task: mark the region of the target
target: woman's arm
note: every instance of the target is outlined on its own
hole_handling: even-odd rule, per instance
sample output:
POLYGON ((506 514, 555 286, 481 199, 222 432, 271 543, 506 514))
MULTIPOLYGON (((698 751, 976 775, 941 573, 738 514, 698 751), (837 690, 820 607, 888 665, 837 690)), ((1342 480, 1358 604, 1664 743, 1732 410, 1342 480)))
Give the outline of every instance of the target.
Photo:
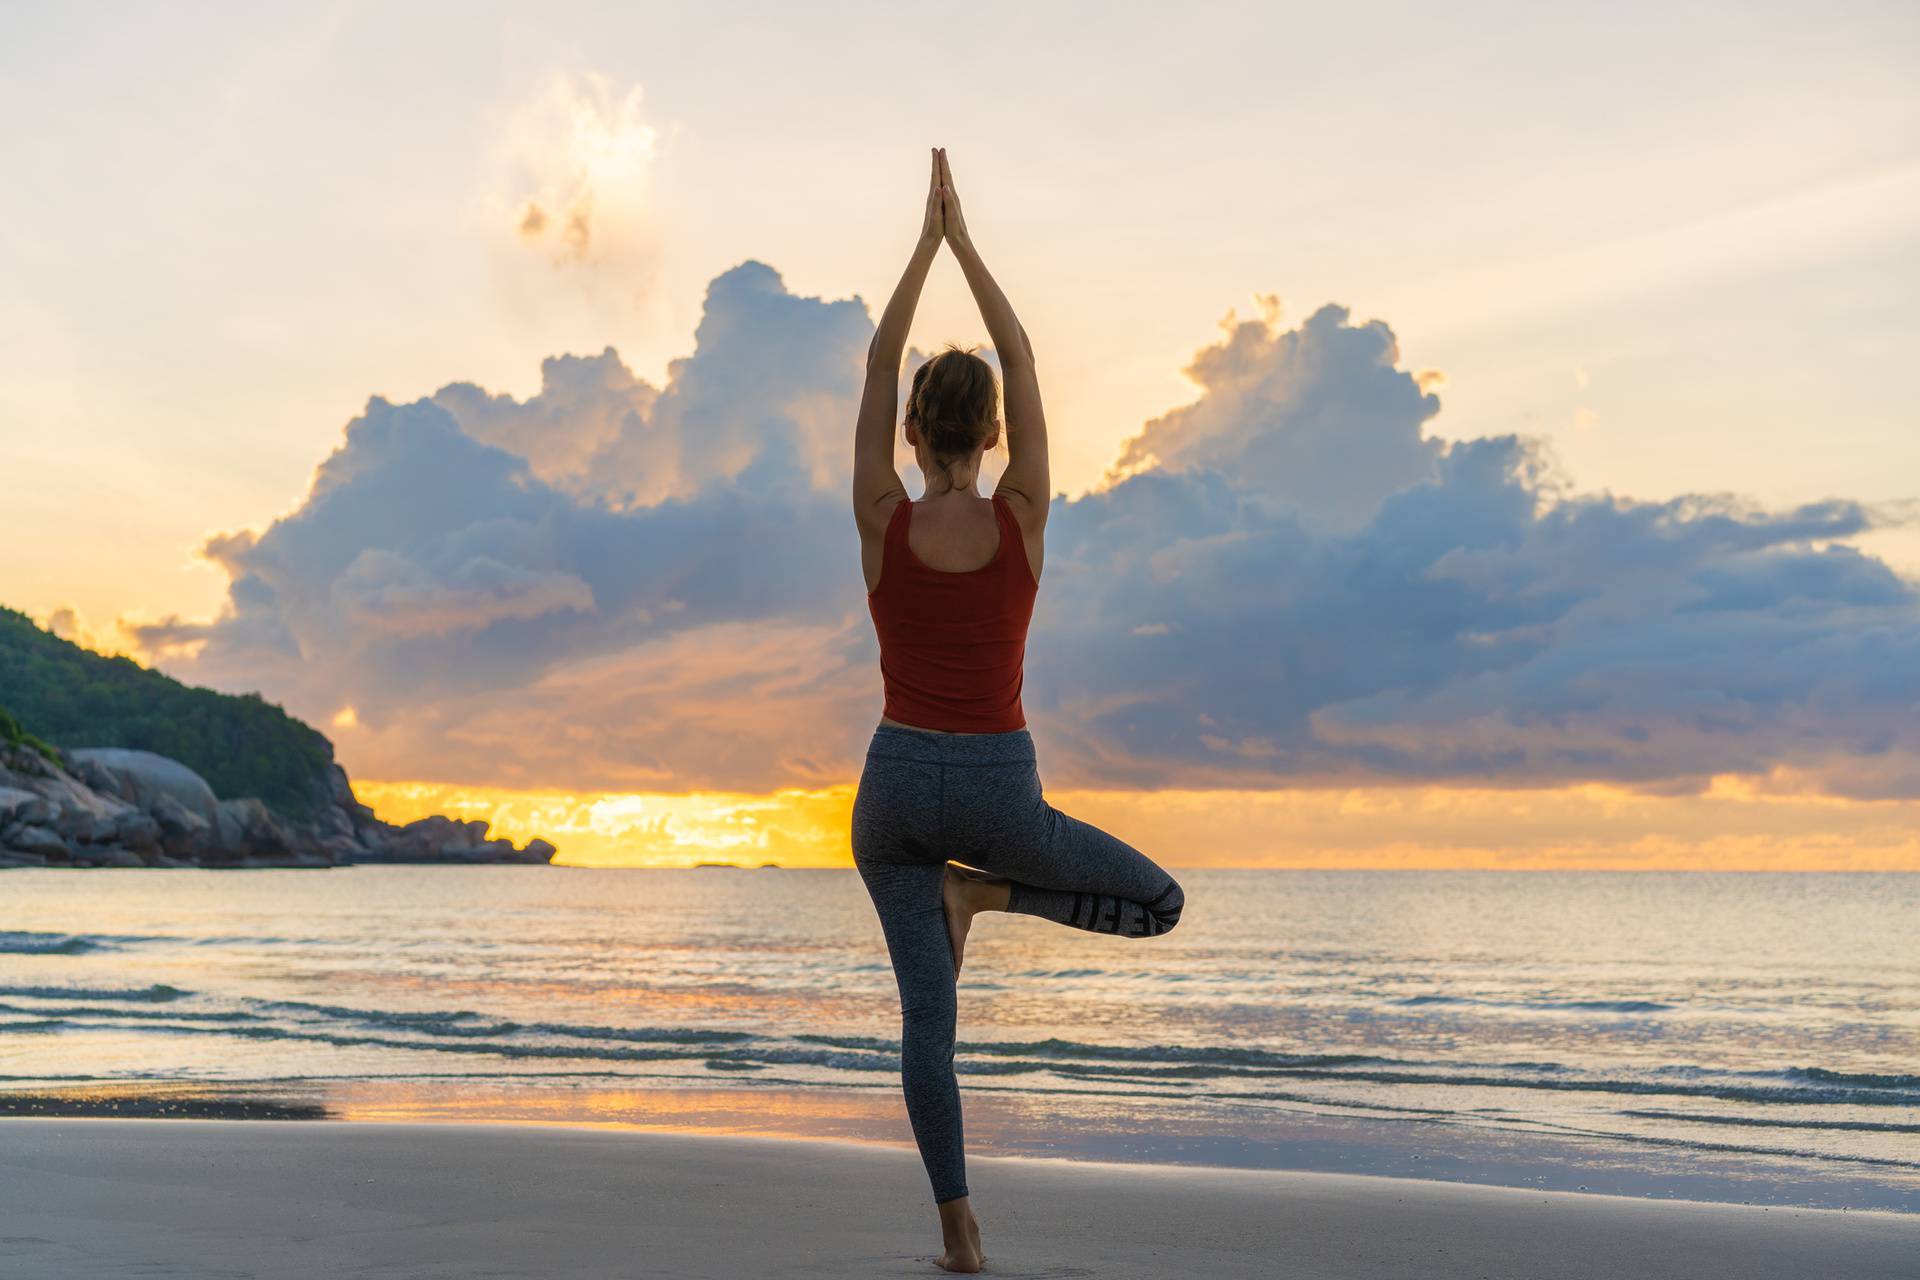
POLYGON ((1009 463, 995 491, 1007 497, 1025 529, 1032 531, 1044 526, 1049 504, 1050 479, 1046 428, 1031 344, 1009 302, 973 246, 954 188, 943 148, 937 154, 945 236, 964 272, 1000 361, 1009 463))
POLYGON ((937 150, 932 158, 932 174, 921 232, 909 261, 881 317, 869 350, 864 388, 856 426, 853 498, 856 520, 864 532, 882 532, 896 500, 907 495, 894 464, 894 428, 898 402, 900 369, 906 339, 929 268, 941 245, 944 224, 939 186, 939 158, 937 150))

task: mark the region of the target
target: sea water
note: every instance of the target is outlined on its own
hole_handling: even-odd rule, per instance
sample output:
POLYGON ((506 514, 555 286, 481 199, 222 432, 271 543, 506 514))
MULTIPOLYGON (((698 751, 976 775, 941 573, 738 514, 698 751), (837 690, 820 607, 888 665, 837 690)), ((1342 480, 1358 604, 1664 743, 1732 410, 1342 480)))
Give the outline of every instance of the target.
MULTIPOLYGON (((974 1149, 1336 1169, 1788 1203, 1920 1209, 1920 875, 1238 871, 1188 870, 1183 922, 1166 938, 1125 940, 1004 914, 980 918, 966 956, 957 1060, 974 1149)), ((324 871, 0 872, 0 1090, 10 1101, 191 1086, 336 1100, 339 1114, 615 1120, 768 1128, 907 1140, 898 1091, 898 996, 875 915, 854 871, 364 867, 324 871)))

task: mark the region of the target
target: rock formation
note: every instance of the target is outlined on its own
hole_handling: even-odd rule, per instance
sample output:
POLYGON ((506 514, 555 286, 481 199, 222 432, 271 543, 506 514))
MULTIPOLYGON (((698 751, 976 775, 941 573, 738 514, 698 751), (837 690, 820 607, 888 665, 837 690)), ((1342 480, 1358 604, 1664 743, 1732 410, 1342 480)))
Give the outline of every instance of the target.
POLYGON ((0 742, 0 866, 173 867, 323 867, 354 863, 549 863, 555 846, 538 838, 517 849, 508 839, 488 839, 488 823, 435 816, 398 826, 381 820, 355 798, 345 771, 331 764, 315 819, 290 823, 256 798, 219 799, 200 776, 180 762, 148 752, 116 748, 77 749, 49 754, 31 747, 0 742))

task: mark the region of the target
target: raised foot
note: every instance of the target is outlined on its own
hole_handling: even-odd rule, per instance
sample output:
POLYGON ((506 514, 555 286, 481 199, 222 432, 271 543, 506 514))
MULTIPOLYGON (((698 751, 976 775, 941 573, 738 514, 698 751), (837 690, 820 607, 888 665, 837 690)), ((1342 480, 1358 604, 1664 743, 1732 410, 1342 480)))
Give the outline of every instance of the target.
POLYGON ((1010 882, 1005 879, 948 864, 942 890, 943 906, 956 975, 960 972, 964 959, 965 947, 973 917, 981 911, 1005 909, 1010 893, 1010 882))

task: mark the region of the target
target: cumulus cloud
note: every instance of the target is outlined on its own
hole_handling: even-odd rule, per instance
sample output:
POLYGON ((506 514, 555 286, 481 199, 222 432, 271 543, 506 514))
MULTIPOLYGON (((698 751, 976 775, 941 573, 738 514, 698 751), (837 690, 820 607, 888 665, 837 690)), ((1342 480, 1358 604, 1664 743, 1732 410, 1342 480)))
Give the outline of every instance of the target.
POLYGON ((535 475, 550 484, 584 493, 596 484, 593 462, 625 431, 643 428, 659 391, 626 368, 612 347, 595 356, 554 356, 542 361, 542 391, 524 402, 507 395, 494 395, 469 382, 450 384, 431 396, 432 402, 447 410, 467 435, 525 459, 535 475))
POLYGON ((1352 326, 1347 309, 1328 303, 1295 331, 1276 328, 1277 304, 1270 303, 1262 320, 1226 321, 1222 340, 1198 353, 1184 372, 1204 389, 1200 400, 1151 421, 1123 447, 1114 475, 1129 475, 1144 469, 1209 470, 1248 476, 1262 491, 1286 502, 1309 526, 1348 530, 1364 522, 1387 496, 1432 477, 1442 442, 1422 435, 1423 424, 1440 411, 1439 399, 1416 378, 1399 369, 1397 343, 1391 330, 1379 320, 1352 326))
MULTIPOLYGON (((1764 787, 1860 796, 1920 795, 1920 592, 1846 541, 1889 517, 1843 499, 1778 511, 1711 493, 1652 503, 1575 491, 1538 441, 1507 435, 1445 443, 1424 433, 1439 408, 1437 376, 1401 370, 1392 331, 1328 305, 1297 327, 1234 322, 1188 366, 1203 394, 1130 439, 1106 489, 1054 504, 1045 581, 1030 640, 1026 702, 1051 778, 1064 785, 1281 787, 1403 781, 1520 786, 1604 779, 1656 793, 1699 791, 1715 774, 1747 774, 1764 787)), ((694 351, 656 390, 612 353, 548 360, 540 393, 523 402, 458 383, 409 406, 371 400, 298 509, 261 531, 218 536, 205 549, 232 577, 228 609, 210 624, 169 621, 140 632, 176 674, 230 688, 258 688, 313 719, 356 708, 341 742, 359 773, 521 786, 759 789, 850 780, 880 704, 877 658, 862 597, 845 471, 871 319, 862 303, 795 296, 766 264, 745 262, 711 284, 694 351)))
POLYGON ((630 372, 611 348, 594 357, 559 356, 544 361, 542 391, 523 403, 464 382, 445 387, 431 398, 469 436, 525 459, 537 477, 573 496, 628 508, 693 497, 716 483, 753 487, 805 485, 824 489, 835 483, 849 453, 846 414, 857 407, 873 325, 862 302, 794 296, 773 268, 749 260, 709 284, 693 355, 669 363, 667 387, 658 390, 630 372))
POLYGON ((1920 698, 1920 609, 1913 584, 1838 540, 1869 528, 1873 517, 1856 503, 1830 502, 1774 513, 1711 497, 1642 504, 1598 495, 1541 502, 1537 446, 1505 436, 1455 443, 1439 457, 1435 478, 1389 497, 1366 525, 1348 534, 1314 535, 1291 509, 1215 474, 1151 474, 1058 508, 1050 532, 1045 644, 1029 659, 1034 701, 1073 746, 1067 778, 1077 783, 1261 785, 1262 780, 1331 784, 1389 780, 1527 785, 1606 780, 1651 790, 1698 792, 1714 774, 1791 771, 1801 785, 1857 796, 1920 792, 1920 738, 1911 715, 1920 698))

